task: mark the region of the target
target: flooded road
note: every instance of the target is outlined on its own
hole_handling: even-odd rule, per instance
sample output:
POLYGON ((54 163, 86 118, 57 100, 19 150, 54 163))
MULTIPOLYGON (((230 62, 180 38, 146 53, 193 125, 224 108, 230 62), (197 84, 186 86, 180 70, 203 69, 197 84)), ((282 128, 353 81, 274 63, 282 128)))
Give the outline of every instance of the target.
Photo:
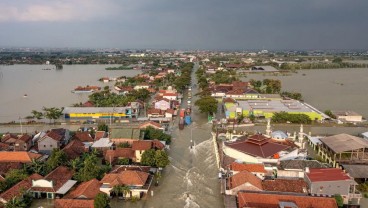
MULTIPOLYGON (((173 140, 170 146, 169 154, 170 164, 164 170, 159 186, 152 186, 153 196, 149 193, 145 198, 137 202, 126 202, 116 199, 112 199, 110 207, 115 208, 125 207, 134 208, 218 208, 224 207, 223 202, 223 198, 220 192, 220 184, 218 180, 218 170, 216 164, 216 159, 213 144, 211 137, 211 124, 208 124, 206 115, 200 114, 197 108, 192 105, 192 118, 193 123, 182 130, 178 130, 178 119, 176 119, 171 128, 173 140), (190 148, 191 133, 194 146, 190 148)), ((35 208, 42 204, 46 208, 53 207, 45 201, 36 201, 31 206, 35 208)), ((192 73, 192 84, 197 83, 194 72, 192 73)), ((187 107, 187 96, 184 96, 183 107, 187 107)), ((197 88, 192 88, 192 95, 197 93, 197 88)), ((196 97, 192 96, 192 104, 196 101, 196 97)), ((196 70, 199 65, 195 65, 196 70)))
MULTIPOLYGON (((159 186, 153 188, 154 196, 150 197, 146 200, 139 202, 135 205, 131 204, 127 207, 168 208, 182 207, 186 208, 223 207, 223 201, 220 192, 220 185, 217 178, 218 170, 216 166, 216 161, 213 144, 211 137, 211 124, 207 124, 207 116, 200 114, 197 108, 193 106, 192 118, 193 122, 190 126, 186 126, 183 130, 179 130, 177 126, 178 120, 176 120, 172 130, 173 139, 169 153, 171 164, 165 170, 159 186), (191 132, 193 136, 192 138, 194 145, 192 149, 190 148, 191 132)), ((194 72, 192 73, 192 84, 197 83, 194 72)), ((186 107, 187 99, 186 95, 183 102, 183 107, 186 107)), ((197 92, 197 88, 192 88, 192 93, 194 96, 197 92)), ((195 101, 196 97, 192 96, 192 105, 195 101)), ((195 70, 199 66, 195 65, 195 70)))

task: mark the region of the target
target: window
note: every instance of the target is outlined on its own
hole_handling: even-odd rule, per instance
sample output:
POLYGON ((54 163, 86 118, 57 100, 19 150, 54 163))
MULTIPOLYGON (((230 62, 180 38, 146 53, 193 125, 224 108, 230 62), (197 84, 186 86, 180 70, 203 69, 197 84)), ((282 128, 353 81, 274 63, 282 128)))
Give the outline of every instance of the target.
POLYGON ((46 147, 46 145, 43 146, 46 147))
POLYGON ((52 145, 49 146, 52 147, 52 145))

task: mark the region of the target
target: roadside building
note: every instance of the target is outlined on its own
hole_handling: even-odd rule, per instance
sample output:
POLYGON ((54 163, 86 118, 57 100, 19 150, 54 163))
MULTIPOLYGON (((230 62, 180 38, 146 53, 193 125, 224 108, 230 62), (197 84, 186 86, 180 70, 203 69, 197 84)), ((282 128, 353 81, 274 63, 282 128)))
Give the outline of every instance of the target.
POLYGON ((133 103, 129 106, 123 107, 65 107, 63 111, 64 118, 67 120, 78 120, 99 119, 114 119, 133 118, 137 118, 139 114, 139 104, 132 102, 133 103))
POLYGON ((367 151, 368 145, 368 141, 364 139, 350 135, 346 134, 340 134, 318 139, 322 142, 318 147, 318 154, 326 161, 331 164, 335 167, 337 167, 342 164, 355 163, 363 163, 368 160, 367 151))
POLYGON ((353 111, 332 111, 332 114, 340 121, 344 123, 355 123, 362 122, 363 120, 363 116, 353 111))
POLYGON ((359 204, 362 196, 356 189, 357 183, 346 173, 343 170, 336 168, 311 169, 306 169, 305 180, 308 184, 309 188, 309 193, 314 196, 327 196, 331 197, 337 194, 342 195, 345 204, 359 204))
POLYGON ((338 208, 338 207, 334 198, 316 197, 307 196, 303 195, 289 195, 278 193, 257 193, 247 192, 238 192, 237 197, 238 208, 246 208, 250 207, 263 208, 306 208, 310 207, 317 208, 338 208))

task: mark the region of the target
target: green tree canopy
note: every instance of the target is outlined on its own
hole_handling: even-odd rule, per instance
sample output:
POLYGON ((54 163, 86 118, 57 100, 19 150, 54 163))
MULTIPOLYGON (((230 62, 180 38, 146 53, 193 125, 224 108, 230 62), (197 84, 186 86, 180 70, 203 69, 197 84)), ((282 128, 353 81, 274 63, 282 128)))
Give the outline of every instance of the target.
POLYGON ((154 149, 150 149, 145 151, 144 152, 142 155, 141 160, 141 164, 144 165, 150 166, 154 166, 156 165, 155 156, 155 151, 154 149))
POLYGON ((165 167, 170 163, 168 156, 166 152, 162 150, 156 150, 155 155, 155 161, 156 167, 164 168, 165 167))
POLYGON ((107 194, 103 193, 98 193, 95 198, 94 203, 94 208, 105 208, 109 207, 110 200, 107 194))
POLYGON ((56 119, 60 118, 63 114, 62 112, 64 108, 59 108, 61 109, 54 107, 49 108, 43 107, 44 114, 42 114, 46 117, 44 118, 50 119, 50 123, 52 119, 55 122, 56 119))
POLYGON ((147 127, 145 130, 144 135, 144 139, 147 140, 152 140, 156 139, 161 141, 165 141, 168 145, 169 144, 171 143, 171 135, 164 133, 162 130, 153 128, 154 127, 147 127))
POLYGON ((218 103, 216 99, 212 97, 208 96, 201 98, 196 101, 195 104, 197 106, 198 106, 201 113, 208 113, 212 115, 213 113, 217 112, 218 103))
POLYGON ((52 170, 61 165, 63 165, 67 164, 68 158, 67 160, 67 156, 65 152, 59 149, 53 149, 53 150, 49 158, 46 163, 49 170, 52 170))

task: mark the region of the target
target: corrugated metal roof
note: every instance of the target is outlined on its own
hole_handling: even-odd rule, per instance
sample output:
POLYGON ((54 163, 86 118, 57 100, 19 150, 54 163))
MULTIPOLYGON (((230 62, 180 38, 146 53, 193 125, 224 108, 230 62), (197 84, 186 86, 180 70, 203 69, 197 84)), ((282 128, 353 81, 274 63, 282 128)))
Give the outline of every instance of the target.
POLYGON ((348 172, 351 177, 356 178, 368 178, 368 166, 366 165, 342 165, 344 169, 348 172))
POLYGON ((365 140, 361 138, 346 134, 340 134, 332 136, 319 139, 323 143, 336 153, 340 153, 348 151, 360 149, 364 148, 368 148, 368 141, 365 140))
POLYGON ((65 107, 63 111, 63 114, 78 113, 125 113, 126 108, 127 109, 129 109, 132 107, 65 107))

